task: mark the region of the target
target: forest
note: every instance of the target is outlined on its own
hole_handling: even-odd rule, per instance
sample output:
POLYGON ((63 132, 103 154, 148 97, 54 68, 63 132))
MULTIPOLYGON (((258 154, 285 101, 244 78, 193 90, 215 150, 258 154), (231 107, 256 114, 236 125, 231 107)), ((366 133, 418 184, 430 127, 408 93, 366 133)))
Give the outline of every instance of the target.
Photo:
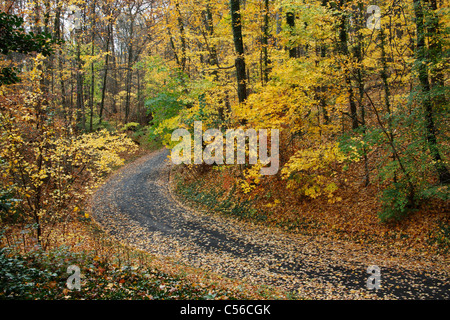
MULTIPOLYGON (((174 165, 170 171, 170 187, 175 195, 192 208, 302 236, 324 236, 331 241, 345 241, 382 251, 391 250, 436 263, 447 279, 450 238, 449 196, 450 164, 448 80, 450 18, 448 0, 129 0, 0 0, 0 270, 0 299, 57 299, 85 297, 95 299, 149 299, 293 298, 274 289, 247 287, 242 294, 235 282, 218 277, 207 285, 204 273, 187 264, 182 271, 110 237, 97 221, 91 199, 116 171, 150 154, 177 146, 171 133, 180 128, 194 135, 196 122, 224 134, 230 129, 279 130, 278 149, 279 171, 272 175, 260 174, 266 163, 212 163, 204 161, 174 165), (87 279, 82 293, 66 289, 67 266, 80 264, 87 279)), ((297 289, 295 298, 308 295, 297 289)))

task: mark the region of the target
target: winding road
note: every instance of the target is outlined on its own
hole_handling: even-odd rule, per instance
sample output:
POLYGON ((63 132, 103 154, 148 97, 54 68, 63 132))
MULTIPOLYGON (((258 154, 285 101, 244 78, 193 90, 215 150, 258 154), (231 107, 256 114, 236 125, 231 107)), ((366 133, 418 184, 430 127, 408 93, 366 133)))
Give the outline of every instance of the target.
POLYGON ((122 242, 157 255, 169 257, 186 264, 231 277, 243 279, 255 284, 275 285, 290 290, 295 290, 300 296, 311 299, 450 299, 449 270, 447 265, 426 261, 418 257, 401 257, 395 252, 372 252, 371 248, 347 242, 333 241, 321 236, 314 237, 290 234, 275 228, 271 228, 212 213, 202 213, 184 206, 169 191, 169 179, 170 165, 167 160, 168 151, 160 151, 143 157, 119 170, 97 191, 92 200, 91 212, 96 221, 110 234, 122 242), (381 288, 377 290, 367 290, 368 266, 377 265, 381 270, 381 288))

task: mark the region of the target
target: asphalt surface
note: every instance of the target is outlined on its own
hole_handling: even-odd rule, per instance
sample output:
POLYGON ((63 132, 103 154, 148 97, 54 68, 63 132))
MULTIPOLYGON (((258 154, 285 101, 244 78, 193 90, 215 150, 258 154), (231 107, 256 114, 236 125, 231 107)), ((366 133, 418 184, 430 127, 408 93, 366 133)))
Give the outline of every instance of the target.
POLYGON ((161 151, 144 157, 125 167, 107 181, 95 194, 92 201, 92 215, 108 233, 123 242, 154 254, 172 258, 180 262, 231 277, 243 279, 255 284, 275 285, 291 291, 295 291, 302 297, 313 299, 416 299, 448 300, 450 296, 449 269, 446 265, 425 261, 418 257, 403 258, 396 252, 372 252, 371 248, 351 243, 329 240, 319 235, 313 237, 289 234, 277 229, 254 224, 217 214, 197 212, 182 205, 169 191, 169 164, 167 160, 168 151, 161 151), (379 290, 371 290, 367 288, 368 273, 366 268, 376 264, 381 270, 379 290))

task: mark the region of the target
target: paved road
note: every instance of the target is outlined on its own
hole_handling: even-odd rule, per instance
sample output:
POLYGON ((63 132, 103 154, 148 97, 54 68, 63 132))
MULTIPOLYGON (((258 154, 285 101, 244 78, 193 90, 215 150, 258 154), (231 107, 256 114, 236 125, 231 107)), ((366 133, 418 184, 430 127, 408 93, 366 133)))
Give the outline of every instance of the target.
POLYGON ((413 258, 398 258, 394 252, 375 253, 370 249, 351 243, 334 241, 318 236, 314 237, 289 234, 274 228, 269 228, 216 214, 199 213, 180 204, 171 194, 168 187, 169 171, 167 160, 168 151, 160 151, 144 157, 125 167, 107 181, 92 198, 92 214, 104 229, 121 241, 155 254, 174 258, 181 262, 232 277, 241 278, 253 283, 274 285, 295 291, 306 298, 321 299, 450 299, 449 269, 413 258), (368 278, 367 267, 375 264, 381 268, 381 289, 368 291, 366 284, 368 278))

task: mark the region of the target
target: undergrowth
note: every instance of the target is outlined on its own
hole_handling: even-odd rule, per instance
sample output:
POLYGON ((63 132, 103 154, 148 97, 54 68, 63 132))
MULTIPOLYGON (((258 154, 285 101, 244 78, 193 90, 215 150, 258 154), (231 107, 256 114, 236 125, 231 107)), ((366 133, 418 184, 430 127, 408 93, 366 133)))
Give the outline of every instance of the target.
POLYGON ((80 299, 95 300, 121 300, 210 299, 225 297, 226 292, 192 284, 181 277, 174 277, 151 267, 130 265, 119 266, 107 260, 101 259, 92 252, 73 252, 64 246, 48 251, 35 250, 19 255, 12 250, 7 248, 0 249, 0 299, 33 299, 56 300, 65 299, 76 300, 80 299), (81 271, 81 290, 68 290, 66 283, 69 276, 67 269, 71 264, 79 267, 81 271))
POLYGON ((54 226, 58 241, 46 250, 41 249, 32 238, 32 233, 22 232, 19 226, 1 225, 0 240, 0 300, 184 300, 285 299, 284 294, 266 286, 253 286, 241 281, 227 278, 184 265, 175 261, 159 257, 125 246, 104 232, 86 213, 82 210, 79 214, 81 218, 72 220, 65 227, 66 232, 58 225, 54 226), (69 290, 67 282, 72 273, 67 271, 70 266, 80 267, 81 281, 81 290, 69 290))
POLYGON ((450 227, 446 210, 447 202, 438 200, 426 201, 411 214, 401 220, 379 221, 379 204, 374 196, 378 191, 374 188, 369 188, 360 194, 356 194, 351 186, 344 186, 339 194, 344 201, 331 204, 320 198, 313 200, 300 198, 290 194, 286 191, 284 186, 274 179, 267 181, 253 192, 248 194, 241 192, 234 182, 229 182, 234 175, 231 171, 224 170, 217 172, 213 170, 202 172, 191 171, 187 168, 175 168, 172 174, 174 191, 183 201, 195 207, 246 220, 280 228, 286 231, 308 235, 322 235, 341 240, 347 240, 380 248, 402 247, 406 251, 413 250, 418 253, 447 255, 450 251, 450 227))

